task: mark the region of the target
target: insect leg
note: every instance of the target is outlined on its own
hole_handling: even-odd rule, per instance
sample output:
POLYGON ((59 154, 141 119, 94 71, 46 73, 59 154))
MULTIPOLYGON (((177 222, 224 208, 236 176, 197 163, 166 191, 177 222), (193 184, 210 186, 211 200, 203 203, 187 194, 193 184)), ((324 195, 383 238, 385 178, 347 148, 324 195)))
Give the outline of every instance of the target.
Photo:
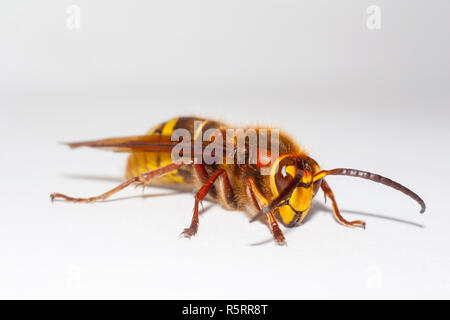
MULTIPOLYGON (((263 207, 268 204, 268 200, 263 196, 259 189, 254 182, 253 178, 248 178, 248 188, 252 202, 258 211, 262 210, 263 207)), ((269 226, 274 238, 274 241, 279 245, 288 245, 278 223, 274 217, 272 211, 266 214, 269 222, 269 226)))
POLYGON ((342 217, 339 210, 338 206, 333 193, 330 187, 327 182, 323 178, 322 180, 321 187, 326 197, 327 197, 331 200, 333 208, 334 214, 338 222, 346 226, 353 227, 360 227, 365 228, 365 222, 360 220, 350 221, 349 221, 342 217))
MULTIPOLYGON (((232 187, 229 179, 227 174, 220 174, 220 180, 221 184, 219 188, 215 190, 219 192, 219 196, 223 198, 222 200, 224 201, 223 206, 224 206, 230 209, 235 209, 236 207, 234 200, 234 195, 232 187), (223 191, 223 193, 221 192, 219 191, 223 191)), ((199 181, 203 184, 207 183, 209 176, 204 165, 205 164, 193 164, 194 171, 199 181)), ((212 186, 211 188, 213 191, 216 186, 212 186)))
POLYGON ((195 173, 202 184, 204 184, 208 182, 209 177, 204 165, 202 164, 193 164, 194 169, 195 173))
POLYGON ((226 174, 226 172, 223 168, 217 171, 207 180, 196 194, 195 197, 194 211, 190 227, 185 229, 180 235, 189 238, 197 233, 198 229, 199 219, 198 215, 199 211, 199 205, 206 196, 214 184, 214 183, 220 175, 226 174))
POLYGON ((237 205, 235 201, 234 192, 229 179, 228 175, 225 173, 220 176, 221 188, 221 190, 224 192, 219 194, 221 197, 223 193, 224 203, 225 203, 227 208, 232 209, 236 209, 237 205))
POLYGON ((287 243, 283 234, 280 228, 278 223, 273 215, 272 211, 267 214, 267 216, 269 220, 269 225, 274 238, 274 240, 279 246, 287 245, 287 243))
POLYGON ((56 199, 62 199, 66 201, 73 202, 82 202, 89 203, 97 201, 104 200, 116 193, 132 184, 137 182, 145 184, 149 182, 152 179, 166 174, 184 165, 183 163, 173 163, 168 165, 142 174, 138 176, 132 178, 126 181, 114 188, 100 195, 86 198, 75 198, 59 193, 52 193, 50 197, 52 201, 56 199))

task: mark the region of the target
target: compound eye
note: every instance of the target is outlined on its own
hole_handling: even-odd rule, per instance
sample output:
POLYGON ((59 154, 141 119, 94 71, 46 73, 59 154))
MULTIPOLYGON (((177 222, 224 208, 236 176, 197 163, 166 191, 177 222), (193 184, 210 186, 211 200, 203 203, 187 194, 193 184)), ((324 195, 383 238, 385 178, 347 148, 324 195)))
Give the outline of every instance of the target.
POLYGON ((282 167, 281 173, 283 177, 289 179, 288 175, 291 179, 292 178, 295 176, 295 167, 292 165, 286 165, 282 167))
POLYGON ((281 173, 283 177, 287 177, 285 176, 289 173, 286 172, 286 168, 287 166, 286 165, 282 167, 281 173))
POLYGON ((296 171, 296 169, 295 165, 289 162, 284 162, 280 164, 278 171, 275 176, 275 181, 277 189, 279 192, 288 186, 291 181, 295 175, 296 171))

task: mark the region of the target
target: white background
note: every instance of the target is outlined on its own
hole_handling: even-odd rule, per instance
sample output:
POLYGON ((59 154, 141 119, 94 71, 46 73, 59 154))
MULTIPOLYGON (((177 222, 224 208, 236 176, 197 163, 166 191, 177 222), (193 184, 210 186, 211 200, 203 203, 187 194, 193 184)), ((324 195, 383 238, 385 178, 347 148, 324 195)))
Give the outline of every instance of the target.
POLYGON ((449 1, 199 1, 3 1, 0 6, 0 170, 0 298, 250 298, 261 299, 363 298, 450 298, 449 215, 447 200, 449 193, 449 45, 449 1), (367 220, 367 230, 351 230, 336 223, 320 192, 310 218, 303 226, 285 231, 288 247, 275 247, 269 230, 260 223, 249 224, 247 215, 213 206, 201 216, 198 236, 190 240, 177 238, 190 221, 194 197, 160 189, 141 190, 130 188, 113 197, 120 200, 93 204, 50 203, 49 194, 55 191, 81 196, 96 195, 122 181, 126 155, 83 149, 72 151, 56 142, 141 134, 161 122, 180 115, 198 115, 227 121, 235 125, 261 124, 283 128, 308 150, 323 168, 350 167, 376 172, 396 180, 416 191, 427 202, 427 212, 420 216, 418 204, 396 191, 370 182, 347 177, 328 178, 345 218, 367 220), (366 8, 372 4, 380 5, 382 16, 381 31, 368 30, 366 8), (72 3, 81 6, 81 30, 68 30, 66 7, 72 3))

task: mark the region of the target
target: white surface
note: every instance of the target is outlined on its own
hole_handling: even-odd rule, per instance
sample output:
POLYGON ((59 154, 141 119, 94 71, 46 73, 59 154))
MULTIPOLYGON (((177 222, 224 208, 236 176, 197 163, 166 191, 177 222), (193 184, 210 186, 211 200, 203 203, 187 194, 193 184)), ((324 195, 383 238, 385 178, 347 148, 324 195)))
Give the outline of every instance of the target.
MULTIPOLYGON (((300 3, 292 1, 155 1, 144 6, 142 2, 73 1, 82 8, 82 30, 68 31, 65 26, 67 1, 10 1, 0 5, 0 95, 1 177, 0 192, 0 298, 258 298, 270 299, 343 298, 450 298, 449 215, 446 198, 449 193, 449 84, 448 1, 414 1, 378 1, 382 11, 382 30, 367 31, 365 9, 373 2, 357 1, 300 3), (280 127, 297 139, 324 168, 351 167, 377 172, 405 184, 424 198, 428 209, 422 217, 417 204, 398 192, 373 183, 347 177, 328 178, 345 218, 367 220, 367 230, 353 230, 337 225, 319 193, 312 218, 299 228, 286 230, 288 247, 276 247, 271 241, 257 246, 250 245, 272 238, 263 224, 249 224, 245 214, 214 207, 201 216, 199 234, 191 240, 177 238, 180 231, 190 223, 193 196, 185 194, 142 198, 137 197, 95 204, 50 203, 49 194, 55 191, 81 196, 97 194, 115 185, 123 175, 126 155, 83 149, 72 151, 56 142, 145 133, 148 128, 171 117, 193 114, 218 118, 237 124, 262 124, 280 127)), ((131 188, 114 197, 140 196, 141 191, 131 188)), ((148 189, 146 194, 166 194, 166 190, 148 189)))

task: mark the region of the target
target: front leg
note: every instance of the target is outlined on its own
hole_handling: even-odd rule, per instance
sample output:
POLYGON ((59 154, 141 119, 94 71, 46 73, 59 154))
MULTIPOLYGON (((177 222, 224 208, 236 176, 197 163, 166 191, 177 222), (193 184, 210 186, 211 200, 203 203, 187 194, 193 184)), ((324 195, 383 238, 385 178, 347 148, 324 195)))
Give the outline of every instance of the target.
MULTIPOLYGON (((254 206, 259 212, 262 208, 268 204, 268 200, 265 198, 256 185, 253 178, 248 178, 247 188, 250 199, 254 206)), ((275 243, 281 246, 287 245, 285 238, 282 231, 272 212, 267 213, 268 220, 270 229, 274 238, 275 243)))
POLYGON ((332 201, 333 211, 336 218, 338 222, 346 226, 353 227, 360 227, 365 229, 366 222, 360 220, 350 221, 346 220, 340 213, 338 206, 333 193, 330 187, 327 182, 323 179, 322 180, 321 187, 325 195, 325 197, 327 197, 332 201))
POLYGON ((278 223, 272 213, 273 212, 271 212, 267 214, 267 216, 269 220, 269 225, 273 235, 275 243, 281 246, 283 246, 287 245, 287 243, 283 234, 280 228, 278 223))

